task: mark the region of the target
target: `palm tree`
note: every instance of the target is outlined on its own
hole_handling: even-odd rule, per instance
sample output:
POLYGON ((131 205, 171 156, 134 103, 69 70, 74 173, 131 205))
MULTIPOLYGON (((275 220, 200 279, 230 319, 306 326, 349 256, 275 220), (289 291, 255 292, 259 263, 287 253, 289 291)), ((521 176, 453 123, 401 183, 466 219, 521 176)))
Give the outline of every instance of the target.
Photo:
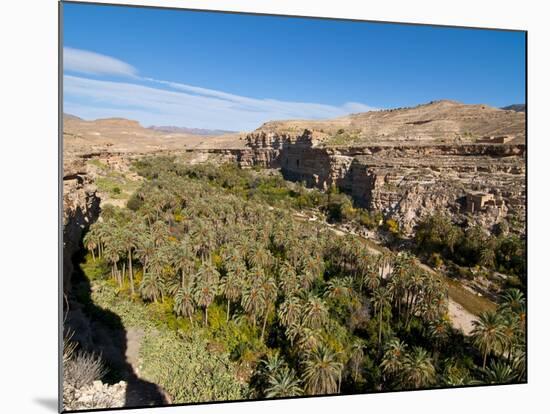
POLYGON ((397 338, 394 338, 387 342, 386 349, 383 356, 381 366, 383 372, 387 375, 394 376, 398 376, 403 371, 403 367, 406 355, 406 344, 397 338))
POLYGON ((174 312, 178 315, 184 316, 189 318, 192 326, 193 322, 192 316, 195 310, 195 305, 193 297, 193 290, 189 284, 179 288, 174 298, 174 312))
POLYGON ((167 238, 169 234, 169 230, 167 225, 164 222, 160 221, 155 221, 151 227, 150 231, 154 243, 157 247, 161 245, 166 238, 167 238))
POLYGON ((350 361, 352 365, 353 373, 354 377, 354 381, 357 382, 357 379, 360 365, 363 360, 365 343, 361 339, 355 338, 354 339, 351 346, 351 354, 350 361))
POLYGON ((146 273, 148 269, 148 265, 152 256, 153 256, 156 248, 152 237, 150 233, 146 232, 140 234, 138 238, 138 243, 136 249, 136 255, 140 262, 142 266, 142 272, 146 273))
POLYGON ((474 328, 471 334, 472 339, 474 344, 479 348, 483 355, 483 363, 482 368, 485 369, 487 357, 489 353, 495 351, 505 338, 503 332, 503 323, 502 318, 497 312, 483 312, 479 317, 479 319, 474 321, 473 324, 474 328))
POLYGON ((526 352, 525 345, 524 340, 525 342, 525 337, 523 337, 522 342, 519 347, 519 349, 516 353, 512 361, 511 365, 516 375, 517 381, 524 381, 526 373, 526 352))
POLYGON ((110 245, 105 248, 104 255, 106 259, 111 265, 111 277, 119 283, 119 287, 121 283, 118 275, 118 269, 117 265, 120 258, 119 251, 113 246, 110 245))
POLYGON ((489 366, 483 369, 483 384, 504 384, 512 382, 516 376, 513 369, 509 365, 504 363, 500 361, 496 362, 493 360, 489 365, 489 366))
POLYGON ((518 314, 524 312, 526 303, 525 298, 523 294, 520 290, 516 288, 512 288, 505 291, 502 295, 500 299, 501 304, 501 308, 509 309, 513 312, 518 314))
POLYGON ((98 246, 100 241, 96 230, 95 232, 96 227, 91 226, 90 229, 85 235, 83 239, 83 243, 85 248, 92 253, 93 260, 95 261, 95 249, 99 247, 98 246))
POLYGON ((300 286, 300 282, 297 275, 294 267, 288 261, 284 261, 279 268, 279 281, 280 287, 283 292, 285 296, 290 296, 295 294, 299 290, 300 286))
POLYGON ((450 329, 449 323, 445 320, 441 319, 440 320, 434 321, 429 324, 428 330, 429 336, 432 340, 434 345, 434 350, 433 357, 435 362, 437 363, 439 356, 439 352, 443 344, 449 335, 450 329))
POLYGON ((274 352, 268 352, 266 359, 261 359, 261 365, 268 375, 273 373, 280 369, 285 365, 285 361, 280 355, 279 351, 277 350, 274 352))
POLYGON ((193 267, 193 261, 194 257, 189 246, 189 241, 187 238, 174 248, 172 259, 172 263, 176 271, 179 271, 181 276, 180 280, 183 287, 186 283, 185 276, 190 273, 193 267))
POLYGON ((385 287, 379 287, 373 291, 372 302, 374 307, 375 313, 378 318, 379 331, 378 334, 378 344, 381 345, 382 335, 382 328, 383 316, 384 312, 387 308, 391 306, 391 295, 389 290, 385 287))
POLYGON ((294 370, 285 366, 277 370, 268 376, 268 381, 269 385, 266 389, 266 393, 265 394, 266 398, 289 397, 298 396, 303 394, 303 391, 300 385, 300 380, 298 379, 294 370))
POLYGON ((286 298, 280 306, 278 311, 278 315, 281 322, 284 327, 289 327, 294 324, 298 323, 302 312, 302 305, 300 299, 296 296, 291 296, 286 298))
POLYGON ((242 276, 244 273, 244 269, 237 265, 236 270, 229 270, 224 278, 221 280, 220 287, 221 292, 225 295, 227 302, 227 316, 226 320, 229 321, 230 311, 230 306, 232 302, 236 302, 240 298, 241 294, 243 280, 242 276))
POLYGON ((309 294, 305 302, 303 309, 303 321, 306 326, 313 329, 317 329, 325 324, 328 318, 328 309, 322 299, 312 294, 309 294))
POLYGON ((267 321, 267 319, 277 297, 277 286, 274 277, 270 275, 266 275, 261 282, 260 287, 264 310, 264 319, 262 329, 261 338, 262 342, 264 337, 267 321))
POLYGON ((412 351, 406 355, 403 365, 403 377, 404 383, 416 389, 426 387, 433 383, 436 375, 433 363, 426 350, 420 347, 413 347, 412 351))
POLYGON ((159 298, 164 301, 165 290, 166 286, 164 276, 165 271, 168 267, 169 261, 167 249, 162 246, 155 249, 150 259, 147 272, 144 275, 140 289, 142 292, 150 292, 150 294, 146 293, 145 299, 153 299, 155 303, 159 298), (142 289, 145 285, 145 291, 142 289))
POLYGON ((263 269, 267 271, 271 265, 272 261, 271 253, 266 249, 261 246, 259 246, 254 249, 250 255, 250 264, 255 267, 263 269))
POLYGON ((368 267, 364 272, 361 277, 361 286, 366 286, 371 292, 378 288, 380 286, 381 280, 377 272, 375 272, 372 268, 368 267))
POLYGON ((523 337, 523 333, 521 329, 520 317, 515 313, 507 309, 503 309, 505 310, 501 310, 502 314, 502 338, 500 343, 502 350, 501 355, 506 355, 508 364, 511 361, 514 348, 518 342, 519 337, 523 337))
POLYGON ((133 262, 132 253, 136 248, 138 244, 138 240, 137 235, 135 232, 136 228, 138 227, 135 221, 132 226, 132 222, 131 224, 132 229, 128 226, 122 229, 121 236, 121 240, 122 248, 124 248, 127 253, 128 265, 129 277, 132 297, 135 293, 134 289, 133 268, 133 262))
POLYGON ((206 262, 201 265, 197 275, 197 281, 195 289, 195 296, 197 304, 203 308, 205 312, 204 326, 208 326, 208 308, 213 301, 218 291, 219 285, 219 274, 218 272, 211 262, 206 262))
POLYGON ((160 273, 156 272, 146 272, 143 276, 140 286, 140 291, 143 298, 148 300, 152 300, 156 303, 161 295, 162 297, 163 285, 162 279, 160 273))
POLYGON ((305 361, 304 378, 306 385, 306 391, 309 395, 330 394, 336 393, 338 386, 338 379, 340 378, 343 367, 342 363, 338 361, 338 355, 329 348, 321 344, 308 354, 305 361))
POLYGON ((258 282, 254 283, 250 283, 245 289, 243 293, 241 301, 243 309, 252 317, 254 329, 256 327, 256 323, 257 317, 261 314, 262 310, 263 301, 262 294, 262 290, 258 282))
POLYGON ((331 299, 345 299, 350 298, 353 294, 353 282, 351 277, 343 277, 341 278, 334 278, 330 280, 327 284, 324 296, 331 299))
POLYGON ((495 250, 495 246, 488 243, 483 247, 480 253, 479 260, 479 264, 488 268, 494 268, 494 266, 496 258, 495 250))

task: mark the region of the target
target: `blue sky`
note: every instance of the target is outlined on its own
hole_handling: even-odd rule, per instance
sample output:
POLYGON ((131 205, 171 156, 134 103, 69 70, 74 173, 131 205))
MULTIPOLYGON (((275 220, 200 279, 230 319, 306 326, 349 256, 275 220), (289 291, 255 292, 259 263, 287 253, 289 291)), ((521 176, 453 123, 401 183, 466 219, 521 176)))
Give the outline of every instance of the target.
POLYGON ((524 103, 525 85, 525 34, 518 32, 498 31, 247 15, 64 3, 63 37, 64 53, 64 111, 88 119, 116 116, 139 120, 144 126, 165 125, 236 130, 252 130, 268 120, 299 118, 323 119, 376 109, 410 106, 440 99, 452 99, 467 103, 483 103, 499 107, 515 103, 524 103))

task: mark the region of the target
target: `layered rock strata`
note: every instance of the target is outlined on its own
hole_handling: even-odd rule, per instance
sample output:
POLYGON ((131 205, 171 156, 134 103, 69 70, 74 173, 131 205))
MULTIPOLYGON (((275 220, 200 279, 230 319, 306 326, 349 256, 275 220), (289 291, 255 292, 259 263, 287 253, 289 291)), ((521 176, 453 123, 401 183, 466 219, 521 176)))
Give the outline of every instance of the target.
POLYGON ((247 135, 247 149, 209 150, 227 161, 237 162, 243 168, 258 166, 268 168, 280 168, 285 178, 294 181, 305 182, 308 186, 326 189, 333 185, 352 196, 357 204, 370 210, 383 212, 387 216, 397 219, 406 233, 411 232, 418 220, 437 211, 450 215, 455 220, 478 224, 488 229, 505 219, 516 221, 519 229, 523 226, 525 220, 526 180, 525 147, 524 143, 512 144, 427 144, 409 143, 352 147, 329 147, 319 146, 314 133, 306 129, 302 135, 292 135, 261 131, 247 135))

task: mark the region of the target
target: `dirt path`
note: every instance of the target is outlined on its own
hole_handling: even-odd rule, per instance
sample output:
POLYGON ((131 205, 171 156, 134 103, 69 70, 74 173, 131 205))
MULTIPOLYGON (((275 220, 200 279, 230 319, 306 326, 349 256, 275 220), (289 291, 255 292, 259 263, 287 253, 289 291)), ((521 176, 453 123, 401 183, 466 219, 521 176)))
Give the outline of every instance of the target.
POLYGON ((139 377, 139 351, 141 346, 141 342, 144 336, 144 331, 141 329, 132 327, 127 329, 126 338, 127 343, 126 346, 126 352, 125 354, 127 363, 132 367, 135 374, 139 377))
POLYGON ((142 341, 145 334, 144 329, 133 327, 128 327, 126 333, 126 351, 125 353, 126 361, 132 371, 133 371, 128 380, 129 385, 126 398, 129 405, 155 405, 170 404, 172 399, 162 390, 160 386, 151 384, 140 376, 139 361, 139 353, 142 341))
POLYGON ((475 316, 468 312, 460 305, 451 299, 449 299, 448 302, 449 312, 449 316, 451 320, 452 324, 454 328, 462 331, 465 335, 469 335, 473 329, 473 322, 478 319, 475 316))

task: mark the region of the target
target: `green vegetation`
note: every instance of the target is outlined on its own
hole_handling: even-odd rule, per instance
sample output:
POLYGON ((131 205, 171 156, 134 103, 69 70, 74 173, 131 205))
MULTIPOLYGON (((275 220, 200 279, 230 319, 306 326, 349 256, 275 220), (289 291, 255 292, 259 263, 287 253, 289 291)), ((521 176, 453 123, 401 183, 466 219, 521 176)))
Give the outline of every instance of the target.
POLYGON ((131 180, 126 177, 126 175, 121 172, 115 171, 107 165, 96 159, 92 159, 87 162, 98 169, 99 175, 95 180, 96 185, 101 192, 108 194, 111 199, 126 199, 140 186, 140 182, 131 180))
MULTIPOLYGON (((89 254, 82 268, 94 285, 92 296, 95 305, 117 313, 125 326, 141 326, 147 333, 141 351, 144 376, 163 387, 177 402, 184 402, 409 389, 489 380, 523 381, 526 375, 520 361, 525 350, 522 317, 509 317, 509 311, 521 316, 522 293, 511 292, 497 311, 502 333, 489 340, 482 332, 471 341, 449 325, 446 284, 420 266, 407 254, 374 254, 363 240, 354 236, 338 237, 324 225, 296 219, 291 208, 315 207, 324 212, 330 221, 349 217, 378 225, 382 219, 356 208, 334 189, 325 194, 291 186, 278 177, 266 176, 228 166, 185 166, 168 157, 141 159, 134 167, 146 179, 128 201, 127 208, 105 207, 83 240, 89 254)), ((384 225, 390 233, 399 233, 397 223, 387 220, 384 225)))
POLYGON ((158 384, 162 384, 164 390, 170 394, 174 403, 183 403, 242 399, 246 396, 247 388, 246 384, 239 384, 235 379, 235 374, 232 370, 233 366, 227 353, 212 352, 209 348, 208 343, 205 339, 200 337, 200 333, 196 331, 186 334, 180 334, 168 331, 164 331, 154 335, 147 335, 142 345, 140 356, 144 362, 143 369, 143 375, 150 380, 158 384))
POLYGON ((472 275, 460 267, 472 267, 477 266, 515 276, 519 279, 520 286, 524 287, 526 276, 526 265, 525 242, 515 235, 507 235, 505 230, 498 231, 498 236, 488 234, 480 227, 472 227, 466 230, 452 223, 449 218, 441 215, 436 215, 425 218, 418 226, 415 237, 416 246, 419 252, 429 258, 433 265, 443 257, 456 264, 455 269, 458 274, 463 277, 471 277, 472 275))

